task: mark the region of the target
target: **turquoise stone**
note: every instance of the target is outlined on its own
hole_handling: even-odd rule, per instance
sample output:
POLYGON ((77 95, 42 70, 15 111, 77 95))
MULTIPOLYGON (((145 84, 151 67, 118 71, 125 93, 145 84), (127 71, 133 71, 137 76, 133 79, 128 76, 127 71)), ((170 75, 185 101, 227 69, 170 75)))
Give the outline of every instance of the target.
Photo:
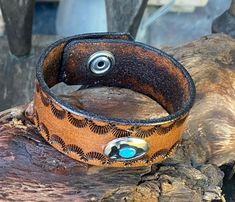
POLYGON ((119 155, 123 158, 127 158, 125 159, 132 158, 136 155, 136 150, 134 148, 128 147, 123 147, 125 148, 121 148, 119 151, 119 155))

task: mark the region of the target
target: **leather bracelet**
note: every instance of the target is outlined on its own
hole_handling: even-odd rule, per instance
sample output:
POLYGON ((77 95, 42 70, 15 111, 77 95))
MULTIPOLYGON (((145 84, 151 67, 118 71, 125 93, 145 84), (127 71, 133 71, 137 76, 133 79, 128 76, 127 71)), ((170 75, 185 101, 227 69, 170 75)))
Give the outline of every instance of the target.
POLYGON ((43 138, 58 150, 72 158, 89 164, 108 167, 120 167, 129 166, 134 167, 145 166, 160 162, 173 153, 181 138, 183 131, 185 121, 193 104, 195 95, 195 87, 192 79, 184 67, 172 57, 160 50, 138 42, 135 42, 130 35, 119 33, 100 33, 98 34, 89 34, 74 36, 60 40, 49 46, 40 57, 36 70, 36 89, 34 101, 34 122, 43 138), (126 88, 146 95, 158 102, 169 114, 168 116, 155 119, 137 120, 133 120, 114 118, 104 116, 76 108, 64 101, 49 89, 60 82, 63 82, 69 85, 83 85, 91 87, 102 86, 126 88))

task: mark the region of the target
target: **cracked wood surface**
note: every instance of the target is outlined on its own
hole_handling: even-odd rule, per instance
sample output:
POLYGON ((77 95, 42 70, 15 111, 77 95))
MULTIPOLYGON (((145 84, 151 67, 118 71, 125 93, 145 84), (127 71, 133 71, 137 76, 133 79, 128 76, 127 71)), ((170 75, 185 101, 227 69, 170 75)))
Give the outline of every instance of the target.
MULTIPOLYGON (((37 131, 23 115, 26 105, 3 111, 0 116, 0 200, 7 201, 132 201, 200 201, 225 200, 221 191, 224 175, 220 168, 227 165, 233 166, 235 155, 235 135, 235 40, 223 34, 215 34, 176 48, 165 48, 166 51, 178 59, 188 70, 194 79, 197 90, 196 102, 191 112, 182 141, 175 155, 161 164, 146 168, 132 169, 128 168, 122 169, 104 169, 77 162, 61 154, 51 147, 39 136, 37 131)), ((151 102, 146 100, 145 106, 151 102)), ((122 95, 128 97, 128 93, 122 95)), ((232 171, 229 178, 232 179, 232 171)), ((133 104, 136 99, 132 99, 133 104)))

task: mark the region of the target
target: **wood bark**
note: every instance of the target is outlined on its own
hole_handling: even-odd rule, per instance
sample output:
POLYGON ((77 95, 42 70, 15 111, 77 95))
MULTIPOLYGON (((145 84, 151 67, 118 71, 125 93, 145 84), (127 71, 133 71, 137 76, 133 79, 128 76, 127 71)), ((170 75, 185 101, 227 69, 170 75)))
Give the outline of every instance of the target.
MULTIPOLYGON (((180 201, 210 201, 215 200, 224 201, 224 197, 233 200, 235 196, 228 190, 234 188, 227 183, 234 184, 233 170, 235 155, 235 48, 235 40, 223 34, 215 34, 179 47, 164 49, 176 58, 188 69, 196 84, 197 92, 195 104, 191 112, 182 142, 174 156, 162 163, 151 167, 132 169, 128 168, 116 169, 106 169, 86 165, 73 160, 58 152, 50 146, 42 139, 33 125, 25 118, 24 112, 28 105, 20 106, 1 112, 0 119, 0 200, 9 201, 127 201, 180 201)), ((101 91, 110 96, 110 90, 118 100, 122 99, 125 107, 125 99, 133 104, 141 102, 140 107, 147 106, 151 109, 153 103, 144 96, 122 91, 123 97, 118 96, 117 89, 93 89, 93 94, 101 91)), ((87 99, 83 90, 75 96, 83 101, 87 99)), ((145 108, 144 112, 151 115, 153 111, 145 108)), ((88 107, 87 109, 94 110, 88 107)))

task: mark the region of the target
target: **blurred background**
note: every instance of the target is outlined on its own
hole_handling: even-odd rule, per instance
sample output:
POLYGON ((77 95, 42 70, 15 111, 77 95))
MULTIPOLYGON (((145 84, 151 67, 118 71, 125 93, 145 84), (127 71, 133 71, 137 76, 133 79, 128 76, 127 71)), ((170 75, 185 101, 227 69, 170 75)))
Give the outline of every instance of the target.
POLYGON ((120 31, 125 32, 130 32, 137 40, 159 48, 167 46, 177 46, 195 40, 212 32, 212 25, 216 18, 225 12, 231 6, 231 0, 144 0, 130 0, 126 1, 118 0, 38 0, 14 0, 8 1, 4 0, 0 0, 1 11, 0 16, 0 71, 0 111, 10 107, 29 102, 33 98, 34 84, 35 66, 39 56, 46 46, 62 37, 89 32, 120 31))
MULTIPOLYGON (((231 0, 177 0, 167 9, 167 12, 155 18, 149 26, 144 30, 142 32, 146 31, 145 36, 140 37, 141 33, 137 34, 137 39, 138 39, 154 46, 174 46, 194 40, 211 33, 212 21, 230 7, 231 0)), ((33 34, 42 35, 51 35, 68 36, 81 33, 92 32, 107 31, 107 27, 105 7, 105 0, 37 0, 35 4, 33 19, 33 34)), ((143 21, 162 6, 170 2, 169 0, 149 0, 144 13, 143 21)), ((4 35, 5 32, 3 18, 0 13, 0 36, 4 35)))

